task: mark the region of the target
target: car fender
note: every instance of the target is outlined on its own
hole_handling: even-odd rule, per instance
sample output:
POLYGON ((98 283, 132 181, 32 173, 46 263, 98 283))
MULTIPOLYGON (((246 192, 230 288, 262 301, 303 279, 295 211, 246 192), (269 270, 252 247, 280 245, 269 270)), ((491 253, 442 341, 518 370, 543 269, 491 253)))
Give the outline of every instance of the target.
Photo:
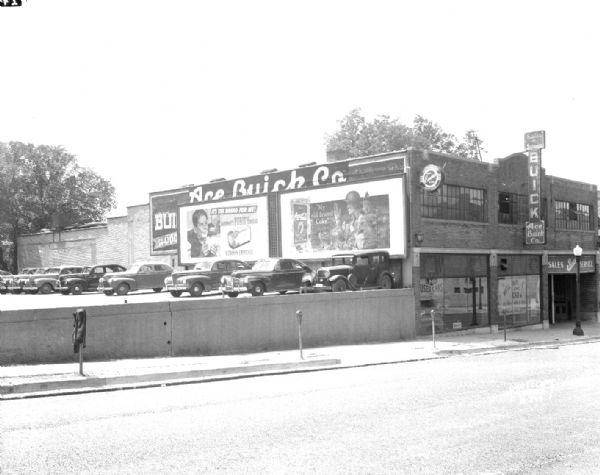
POLYGON ((185 283, 186 281, 186 286, 189 290, 194 283, 200 282, 207 291, 211 291, 210 279, 208 276, 202 275, 198 275, 196 276, 191 276, 187 278, 186 277, 185 283))
POLYGON ((114 289, 115 289, 122 283, 127 283, 132 291, 137 290, 138 288, 136 280, 132 278, 122 277, 118 278, 111 278, 109 281, 110 286, 114 289))
POLYGON ((261 283, 264 287, 266 292, 270 291, 271 285, 271 280, 267 278, 263 277, 249 277, 247 283, 248 281, 248 288, 251 288, 254 284, 259 283, 261 283))
POLYGON ((87 287, 86 282, 86 280, 82 278, 69 278, 64 280, 65 285, 70 286, 76 284, 82 284, 85 289, 87 287))
POLYGON ((46 283, 50 283, 54 289, 54 287, 57 279, 56 277, 52 278, 40 278, 34 279, 34 283, 37 287, 41 287, 42 286, 46 283))
POLYGON ((334 282, 341 280, 345 281, 348 287, 354 290, 355 289, 347 277, 343 275, 337 274, 338 275, 331 276, 329 279, 330 284, 333 285, 334 282))

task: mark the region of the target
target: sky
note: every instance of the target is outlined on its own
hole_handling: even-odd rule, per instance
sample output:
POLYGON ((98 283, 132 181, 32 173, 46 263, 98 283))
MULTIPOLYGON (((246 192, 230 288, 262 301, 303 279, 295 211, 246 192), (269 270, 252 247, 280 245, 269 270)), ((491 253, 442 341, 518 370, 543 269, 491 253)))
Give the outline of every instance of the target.
POLYGON ((512 1, 492 2, 457 0, 275 1, 130 0, 118 2, 71 0, 23 0, 22 7, 0 9, 0 30, 2 38, 0 104, 0 142, 16 141, 61 146, 115 186, 118 205, 109 215, 124 215, 127 206, 149 203, 148 193, 206 183, 215 178, 233 179, 257 174, 266 169, 288 170, 306 162, 326 162, 325 136, 336 131, 339 121, 356 107, 369 119, 384 114, 409 125, 418 113, 459 137, 472 128, 483 142, 485 162, 524 150, 524 133, 544 129, 547 143, 541 158, 547 174, 598 184, 597 162, 591 141, 597 134, 600 105, 600 30, 597 26, 600 3, 593 1, 512 1))

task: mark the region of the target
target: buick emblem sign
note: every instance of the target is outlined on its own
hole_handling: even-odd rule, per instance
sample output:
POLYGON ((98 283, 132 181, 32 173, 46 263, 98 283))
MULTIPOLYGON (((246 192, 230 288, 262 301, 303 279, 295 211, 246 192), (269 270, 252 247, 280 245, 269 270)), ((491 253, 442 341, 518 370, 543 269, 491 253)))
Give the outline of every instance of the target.
POLYGON ((431 164, 424 167, 419 179, 421 186, 426 190, 431 192, 437 190, 442 183, 443 179, 443 173, 441 168, 435 165, 431 164))

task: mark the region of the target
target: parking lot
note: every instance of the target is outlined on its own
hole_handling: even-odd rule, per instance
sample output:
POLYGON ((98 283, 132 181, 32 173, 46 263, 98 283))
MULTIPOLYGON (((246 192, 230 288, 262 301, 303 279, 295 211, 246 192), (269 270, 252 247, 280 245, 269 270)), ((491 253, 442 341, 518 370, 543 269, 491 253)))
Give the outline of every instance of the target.
MULTIPOLYGON (((196 300, 224 298, 220 292, 208 293, 200 297, 195 298, 186 293, 179 297, 174 297, 167 291, 156 293, 151 290, 149 291, 142 291, 132 292, 124 296, 107 296, 102 293, 91 292, 78 295, 64 295, 57 293, 47 295, 35 294, 37 295, 23 294, 16 295, 8 293, 0 295, 0 311, 13 310, 55 308, 67 308, 106 305, 115 305, 127 303, 142 303, 151 302, 178 301, 190 299, 196 300)), ((251 298, 251 294, 240 294, 238 298, 251 298)), ((276 292, 272 295, 278 295, 276 292)))

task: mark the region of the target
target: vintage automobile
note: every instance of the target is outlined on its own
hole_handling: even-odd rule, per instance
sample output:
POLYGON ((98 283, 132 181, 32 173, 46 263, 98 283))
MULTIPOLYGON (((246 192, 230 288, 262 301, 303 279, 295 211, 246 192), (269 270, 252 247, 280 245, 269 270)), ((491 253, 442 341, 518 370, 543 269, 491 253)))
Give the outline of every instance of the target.
POLYGON ((12 278, 12 274, 8 271, 0 270, 0 294, 6 294, 8 291, 7 284, 8 280, 12 278))
POLYGON ((42 273, 29 275, 23 286, 23 290, 32 294, 40 293, 41 294, 49 294, 55 291, 56 284, 57 280, 61 275, 77 273, 82 271, 83 267, 81 266, 59 266, 57 267, 52 267, 48 268, 42 273))
POLYGON ((394 274, 391 270, 390 258, 387 251, 354 251, 345 253, 336 254, 332 256, 331 266, 322 267, 318 269, 316 274, 315 289, 333 290, 337 292, 342 291, 375 288, 391 289, 394 285, 394 274))
POLYGON ((193 270, 175 272, 164 281, 166 289, 175 297, 179 297, 184 292, 189 292, 192 297, 199 297, 205 292, 219 290, 221 279, 224 275, 229 275, 236 271, 250 269, 251 266, 243 261, 230 259, 220 259, 200 262, 195 265, 193 270))
POLYGON ((278 291, 281 295, 291 290, 297 291, 302 287, 312 285, 313 271, 305 264, 297 260, 282 258, 271 258, 256 261, 251 269, 233 272, 230 276, 224 276, 221 280, 220 290, 225 294, 231 297, 235 297, 241 292, 249 292, 254 296, 260 296, 267 292, 278 291))
POLYGON ((145 261, 132 264, 126 271, 120 272, 108 273, 101 277, 98 284, 98 290, 109 296, 116 292, 119 295, 125 295, 132 291, 144 289, 152 289, 156 292, 160 292, 164 285, 164 281, 166 277, 172 274, 173 268, 167 264, 160 262, 155 262, 145 261))
POLYGON ((14 294, 19 294, 23 292, 23 287, 28 277, 33 274, 40 273, 44 272, 46 268, 23 268, 20 273, 14 275, 6 279, 6 287, 8 291, 14 294))
POLYGON ((126 270, 123 266, 116 264, 101 264, 93 266, 87 266, 83 268, 82 272, 78 273, 61 275, 56 282, 55 288, 64 295, 71 293, 74 295, 78 295, 86 291, 96 291, 98 286, 99 280, 107 273, 122 272, 126 270))

